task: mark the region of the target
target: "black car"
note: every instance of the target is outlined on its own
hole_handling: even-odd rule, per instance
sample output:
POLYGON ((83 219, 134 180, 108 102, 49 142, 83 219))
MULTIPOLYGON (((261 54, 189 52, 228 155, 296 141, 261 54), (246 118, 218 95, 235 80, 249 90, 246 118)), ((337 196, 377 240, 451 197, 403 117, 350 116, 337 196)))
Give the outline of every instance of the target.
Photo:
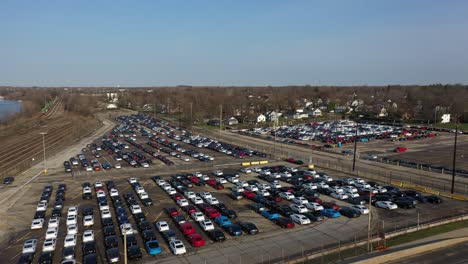
POLYGON ((250 222, 237 222, 237 223, 242 229, 244 231, 249 234, 254 235, 252 234, 257 234, 259 231, 255 224, 254 224, 250 222))
POLYGON ((94 253, 89 253, 91 254, 84 255, 82 264, 96 264, 97 262, 97 255, 94 253))
POLYGON ((82 195, 82 199, 87 200, 89 200, 93 198, 92 193, 83 193, 82 195))
POLYGON ((219 229, 215 229, 207 232, 210 239, 216 242, 221 242, 226 240, 226 238, 223 232, 219 229))
POLYGON ((133 245, 127 248, 127 257, 130 259, 140 259, 142 258, 142 254, 139 246, 137 245, 133 245))
POLYGON ((172 240, 175 240, 176 238, 176 233, 172 230, 169 230, 161 232, 161 234, 163 238, 167 243, 172 240))
POLYGON ((14 178, 12 177, 5 177, 3 181, 3 184, 10 184, 14 182, 14 178))
POLYGON ((411 190, 405 190, 407 191, 402 191, 402 192, 405 196, 412 197, 421 196, 421 194, 415 191, 411 190))
POLYGON ((75 259, 75 257, 76 259, 75 248, 71 246, 69 247, 65 247, 63 250, 62 259, 75 259))
POLYGON ((106 259, 107 257, 108 262, 117 263, 119 260, 119 250, 116 246, 115 248, 110 248, 106 250, 106 259))
POLYGON ((402 198, 395 199, 393 202, 400 208, 408 209, 415 208, 416 202, 416 200, 412 198, 408 197, 400 197, 402 198))
POLYGON ((229 196, 233 199, 235 200, 239 200, 243 198, 242 194, 239 192, 231 192, 229 196))
POLYGON ((23 253, 20 257, 18 261, 18 264, 31 264, 33 261, 34 257, 34 253, 23 253))
POLYGON ((56 201, 54 204, 54 208, 63 208, 64 202, 60 200, 56 201))
POLYGON ((53 262, 54 255, 53 252, 42 252, 39 258, 38 264, 52 264, 53 262))
POLYGON ((318 211, 313 211, 315 212, 311 212, 301 213, 313 222, 320 222, 324 220, 324 218, 322 214, 318 211))
POLYGON ((84 207, 82 210, 82 215, 85 216, 89 215, 93 215, 93 208, 91 207, 84 207))
POLYGON ((51 216, 54 217, 61 217, 61 209, 58 208, 54 208, 51 213, 51 216))
POLYGON ((118 247, 118 239, 115 235, 111 235, 109 236, 105 236, 104 241, 106 249, 115 248, 113 247, 118 247))
POLYGON ((437 196, 432 195, 430 196, 426 196, 426 199, 428 203, 437 204, 438 204, 442 203, 442 199, 441 198, 437 196))
POLYGON ((235 224, 232 224, 224 227, 226 231, 227 232, 232 236, 241 236, 243 233, 242 229, 239 225, 235 224))
POLYGON ((144 230, 141 234, 142 237, 145 242, 152 240, 156 240, 156 236, 152 230, 144 230))
POLYGON ((34 217, 34 219, 41 218, 45 218, 45 211, 36 211, 34 217))
POLYGON ((344 206, 341 206, 339 210, 340 214, 345 216, 349 218, 355 218, 360 216, 361 214, 360 212, 352 208, 344 206))
POLYGON ((108 217, 109 218, 101 218, 102 227, 103 226, 111 226, 113 225, 113 221, 112 218, 108 217))
POLYGON ((140 221, 138 224, 138 229, 141 233, 142 232, 146 230, 151 230, 151 225, 148 221, 144 220, 146 221, 140 221))
POLYGON ((133 216, 136 222, 146 221, 146 216, 142 213, 136 213, 138 214, 134 214, 133 216))
POLYGON ((283 205, 276 208, 276 209, 278 212, 279 213, 286 217, 288 217, 293 214, 294 214, 294 212, 290 207, 286 205, 283 205))
POLYGON ((141 199, 142 204, 145 206, 149 206, 153 205, 153 203, 152 199, 148 197, 148 198, 141 199))
POLYGON ((83 256, 90 254, 92 254, 96 253, 96 246, 94 241, 90 241, 82 244, 82 248, 83 256))
POLYGON ((103 232, 104 236, 112 236, 116 235, 114 226, 113 225, 110 225, 103 227, 103 232))
POLYGON ((227 217, 231 219, 233 219, 237 218, 237 215, 235 211, 230 209, 226 209, 228 208, 224 209, 219 210, 219 211, 222 215, 227 217))
POLYGON ((67 189, 67 188, 66 184, 59 184, 58 189, 60 191, 66 191, 67 189))
POLYGON ((346 201, 351 204, 356 205, 362 205, 366 204, 366 200, 364 198, 360 197, 351 197, 346 200, 346 201))
POLYGON ((137 245, 137 240, 135 235, 131 234, 127 234, 126 236, 126 240, 127 248, 134 245, 137 245))
POLYGON ((161 177, 160 176, 154 176, 150 178, 155 182, 158 182, 156 181, 161 180, 161 177))

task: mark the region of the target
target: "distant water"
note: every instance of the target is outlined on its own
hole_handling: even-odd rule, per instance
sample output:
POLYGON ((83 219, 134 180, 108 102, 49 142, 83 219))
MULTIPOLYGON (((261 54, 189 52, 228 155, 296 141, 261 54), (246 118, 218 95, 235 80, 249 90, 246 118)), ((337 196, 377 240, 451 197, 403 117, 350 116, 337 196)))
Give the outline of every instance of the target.
POLYGON ((2 121, 9 116, 13 114, 17 113, 21 111, 21 102, 8 100, 0 100, 0 121, 2 121))

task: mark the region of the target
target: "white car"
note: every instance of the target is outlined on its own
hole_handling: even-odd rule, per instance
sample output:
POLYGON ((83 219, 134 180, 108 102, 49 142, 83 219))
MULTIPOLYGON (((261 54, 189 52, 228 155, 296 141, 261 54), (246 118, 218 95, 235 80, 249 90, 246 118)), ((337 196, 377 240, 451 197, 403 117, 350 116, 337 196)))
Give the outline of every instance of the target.
POLYGON ((359 211, 362 215, 367 214, 369 213, 369 209, 365 206, 363 205, 354 205, 350 207, 352 208, 359 211))
POLYGON ((94 224, 94 219, 93 215, 87 215, 83 217, 83 226, 87 227, 95 225, 94 224))
POLYGON ((212 175, 218 176, 222 176, 223 174, 223 172, 219 170, 216 170, 212 172, 214 174, 212 175))
POLYGON ((113 188, 113 189, 110 190, 110 195, 111 197, 115 196, 119 196, 119 194, 118 190, 113 188))
POLYGON ((280 177, 288 177, 286 178, 292 177, 292 174, 289 172, 285 171, 285 172, 280 173, 280 177))
POLYGON ((92 189, 89 187, 84 187, 82 190, 82 192, 83 194, 88 193, 92 193, 92 189))
POLYGON ((296 197, 291 193, 287 192, 282 192, 278 195, 282 198, 287 200, 291 200, 292 199, 296 197))
POLYGON ((66 224, 68 225, 77 224, 77 216, 75 215, 71 215, 67 217, 66 224))
POLYGON ((135 188, 135 192, 138 194, 145 192, 145 191, 144 187, 140 187, 142 186, 135 188))
POLYGON ((342 188, 344 192, 356 193, 358 192, 357 188, 356 188, 353 186, 345 186, 342 188))
POLYGON ((302 184, 302 186, 304 189, 311 190, 315 190, 317 189, 317 185, 316 185, 313 183, 306 183, 302 184))
POLYGON ((142 162, 141 165, 143 168, 149 168, 149 164, 146 162, 142 162))
POLYGON ((201 221, 205 220, 205 218, 203 214, 204 213, 198 212, 195 212, 191 213, 191 215, 192 219, 198 222, 201 221))
POLYGON ((244 173, 248 174, 252 172, 253 171, 249 168, 243 168, 240 170, 243 174, 244 173))
POLYGON ((110 210, 106 209, 106 210, 101 211, 101 218, 111 218, 112 216, 110 210))
POLYGON ((311 176, 318 176, 316 171, 312 169, 307 169, 309 170, 304 170, 303 173, 304 175, 311 176))
POLYGON ((90 241, 94 241, 94 231, 92 230, 86 230, 83 232, 82 239, 83 243, 90 242, 90 241))
POLYGON ((325 174, 321 174, 323 175, 319 175, 319 178, 327 182, 329 182, 333 181, 333 178, 325 174))
POLYGON ((39 202, 37 206, 36 211, 46 211, 47 209, 47 202, 43 201, 39 202))
POLYGON ((306 207, 311 210, 316 211, 320 211, 324 209, 325 208, 321 205, 317 203, 312 202, 308 202, 310 203, 305 204, 306 207))
POLYGON ((387 189, 382 186, 376 186, 374 187, 378 192, 379 193, 386 193, 387 191, 387 189))
POLYGON ((176 203, 181 207, 188 206, 189 204, 187 199, 178 199, 176 203))
POLYGON ((136 178, 132 177, 128 179, 128 182, 131 184, 139 182, 138 181, 136 178))
POLYGON ((363 187, 365 188, 360 188, 361 191, 369 192, 375 194, 379 193, 378 192, 378 190, 372 187, 363 187))
POLYGON ((349 179, 355 183, 364 183, 366 182, 362 179, 357 177, 349 179))
POLYGON ((108 203, 106 202, 101 202, 100 204, 99 202, 99 207, 100 211, 107 210, 111 209, 110 208, 108 203))
POLYGON ((165 191, 167 192, 169 189, 172 189, 172 186, 170 184, 166 183, 165 182, 162 186, 161 184, 161 188, 165 191))
POLYGON ((308 203, 309 203, 309 201, 303 197, 296 197, 292 199, 291 198, 291 202, 295 203, 296 204, 300 204, 304 205, 308 203))
POLYGON ((142 210, 140 206, 138 205, 132 205, 130 208, 132 214, 142 213, 142 210))
POLYGON ((296 172, 299 170, 296 168, 292 167, 288 167, 285 169, 289 172, 296 172))
POLYGON ((124 234, 126 235, 133 234, 134 232, 132 227, 130 223, 128 223, 120 225, 121 234, 124 235, 124 234))
POLYGON ((86 168, 85 166, 85 170, 88 172, 93 171, 92 167, 91 166, 87 166, 86 168))
POLYGON ((261 190, 267 190, 271 189, 271 186, 269 184, 261 183, 257 183, 256 186, 261 190))
POLYGON ((57 228, 59 227, 60 219, 59 217, 51 217, 48 223, 48 228, 57 228))
POLYGON ((209 192, 203 192, 199 193, 200 197, 204 199, 211 198, 212 198, 212 194, 209 192))
POLYGON ((31 226, 31 229, 39 229, 43 228, 44 220, 43 218, 36 218, 38 219, 33 219, 31 226))
POLYGON ((166 190, 166 194, 167 193, 170 195, 176 194, 177 192, 174 188, 170 188, 166 190))
POLYGON ((43 244, 43 248, 42 250, 43 252, 47 252, 54 251, 55 249, 56 239, 46 239, 43 244))
POLYGON ((182 156, 181 155, 180 159, 185 162, 189 162, 190 160, 188 157, 182 156))
POLYGON ((241 181, 243 180, 239 181, 235 184, 236 186, 245 187, 249 186, 249 184, 245 181, 241 181))
POLYGON ((194 172, 193 175, 199 178, 203 176, 204 175, 200 172, 194 172))
POLYGON ((389 201, 377 201, 375 204, 376 207, 385 209, 392 210, 397 209, 398 207, 397 205, 389 201))
POLYGON ((258 191, 258 187, 254 185, 249 185, 245 187, 245 190, 254 192, 258 191))
POLYGON ((184 254, 186 253, 186 249, 182 241, 180 240, 173 240, 169 242, 169 244, 170 248, 174 255, 179 255, 184 254))
POLYGON ((219 183, 223 184, 227 183, 227 180, 225 178, 219 177, 220 178, 216 178, 216 182, 219 183))
POLYGON ((23 254, 28 253, 35 253, 38 241, 37 239, 28 239, 30 240, 26 240, 24 243, 22 251, 23 254))
POLYGON ((213 230, 215 229, 215 226, 214 225, 210 220, 206 219, 205 220, 199 221, 199 223, 201 227, 204 231, 213 230))
POLYGON ((49 227, 46 232, 45 237, 45 239, 56 239, 58 234, 58 228, 53 227, 51 228, 49 227))
POLYGON ((168 183, 164 180, 157 180, 156 182, 158 186, 163 186, 164 185, 168 183))
POLYGON ((159 232, 161 232, 169 230, 169 226, 167 222, 165 221, 160 221, 156 223, 156 228, 157 228, 159 232))
POLYGON ((96 181, 94 185, 96 187, 94 188, 99 188, 103 187, 103 185, 101 181, 96 181))
POLYGON ((231 183, 235 183, 239 182, 239 179, 235 177, 229 177, 228 176, 227 181, 231 183))
POLYGON ((304 213, 308 212, 308 210, 304 205, 300 204, 293 204, 291 205, 290 206, 291 210, 297 213, 304 213))
POLYGON ((349 192, 345 191, 345 192, 342 193, 346 195, 350 198, 353 198, 361 196, 357 193, 355 192, 349 192))
POLYGON ((197 196, 191 199, 192 203, 196 204, 195 205, 204 203, 203 199, 197 196))
POLYGON ((337 186, 332 186, 328 188, 330 191, 338 193, 343 193, 344 191, 343 189, 337 186))
POLYGON ((253 167, 251 170, 254 172, 258 173, 262 171, 261 168, 257 167, 253 167))
POLYGON ((332 197, 337 199, 342 200, 348 199, 348 195, 347 195, 343 193, 333 192, 329 195, 332 197))
POLYGON ((365 182, 355 182, 354 185, 356 188, 371 188, 371 186, 365 182))
POLYGON ((149 197, 148 193, 144 192, 143 193, 139 193, 140 200, 141 199, 145 199, 149 198, 149 197))
POLYGON ((235 185, 236 186, 231 187, 231 190, 235 192, 243 192, 245 191, 243 187, 235 185))
POLYGON ((217 198, 213 197, 205 199, 208 204, 212 205, 219 204, 219 202, 217 198))
POLYGON ((354 180, 351 178, 346 178, 342 180, 344 181, 343 182, 349 185, 354 185, 354 180))
POLYGON ((291 220, 295 223, 300 225, 304 225, 309 224, 311 223, 310 219, 301 214, 294 214, 290 215, 291 220))
POLYGON ((197 196, 196 195, 194 192, 189 191, 185 191, 184 194, 184 195, 187 199, 191 199, 197 196))
POLYGON ((325 182, 320 182, 316 183, 317 187, 320 188, 325 189, 329 188, 329 185, 325 182))
POLYGON ((113 168, 120 169, 122 168, 121 164, 117 163, 113 166, 115 167, 113 168))
POLYGON ((70 234, 66 235, 66 236, 64 240, 64 247, 72 247, 76 246, 77 242, 77 235, 75 234, 70 234))
POLYGON ((67 234, 77 234, 78 232, 78 225, 74 224, 70 225, 68 225, 67 228, 67 234))
POLYGON ((76 207, 71 207, 69 208, 68 209, 67 216, 77 216, 78 214, 78 208, 76 207))
POLYGON ((262 175, 267 175, 265 176, 271 175, 271 171, 267 170, 260 170, 259 174, 262 175))
POLYGON ((266 197, 270 196, 270 193, 266 190, 260 190, 256 192, 256 194, 261 196, 266 197))
POLYGON ((273 189, 277 189, 282 187, 282 185, 280 183, 276 182, 272 182, 270 185, 271 188, 273 189))

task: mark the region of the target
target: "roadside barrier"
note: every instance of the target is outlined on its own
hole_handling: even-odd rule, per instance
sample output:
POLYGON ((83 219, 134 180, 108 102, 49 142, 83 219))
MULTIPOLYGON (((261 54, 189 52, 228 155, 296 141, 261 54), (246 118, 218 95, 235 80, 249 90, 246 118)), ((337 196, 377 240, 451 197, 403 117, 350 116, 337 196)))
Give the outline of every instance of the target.
POLYGON ((411 184, 397 181, 390 181, 390 184, 395 186, 412 189, 422 192, 430 194, 437 195, 447 198, 463 201, 468 201, 468 196, 459 194, 453 194, 445 192, 442 192, 426 187, 415 184, 411 184))

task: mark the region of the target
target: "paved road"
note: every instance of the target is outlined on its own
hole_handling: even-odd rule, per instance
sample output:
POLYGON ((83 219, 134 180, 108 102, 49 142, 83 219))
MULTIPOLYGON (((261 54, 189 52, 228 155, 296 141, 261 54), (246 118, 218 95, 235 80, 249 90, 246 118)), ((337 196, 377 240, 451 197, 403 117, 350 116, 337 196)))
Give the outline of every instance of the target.
POLYGON ((448 248, 444 248, 439 250, 427 252, 427 253, 416 256, 409 258, 396 261, 390 263, 408 264, 422 263, 427 264, 438 264, 442 263, 447 264, 464 264, 468 263, 468 242, 462 243, 448 248))

